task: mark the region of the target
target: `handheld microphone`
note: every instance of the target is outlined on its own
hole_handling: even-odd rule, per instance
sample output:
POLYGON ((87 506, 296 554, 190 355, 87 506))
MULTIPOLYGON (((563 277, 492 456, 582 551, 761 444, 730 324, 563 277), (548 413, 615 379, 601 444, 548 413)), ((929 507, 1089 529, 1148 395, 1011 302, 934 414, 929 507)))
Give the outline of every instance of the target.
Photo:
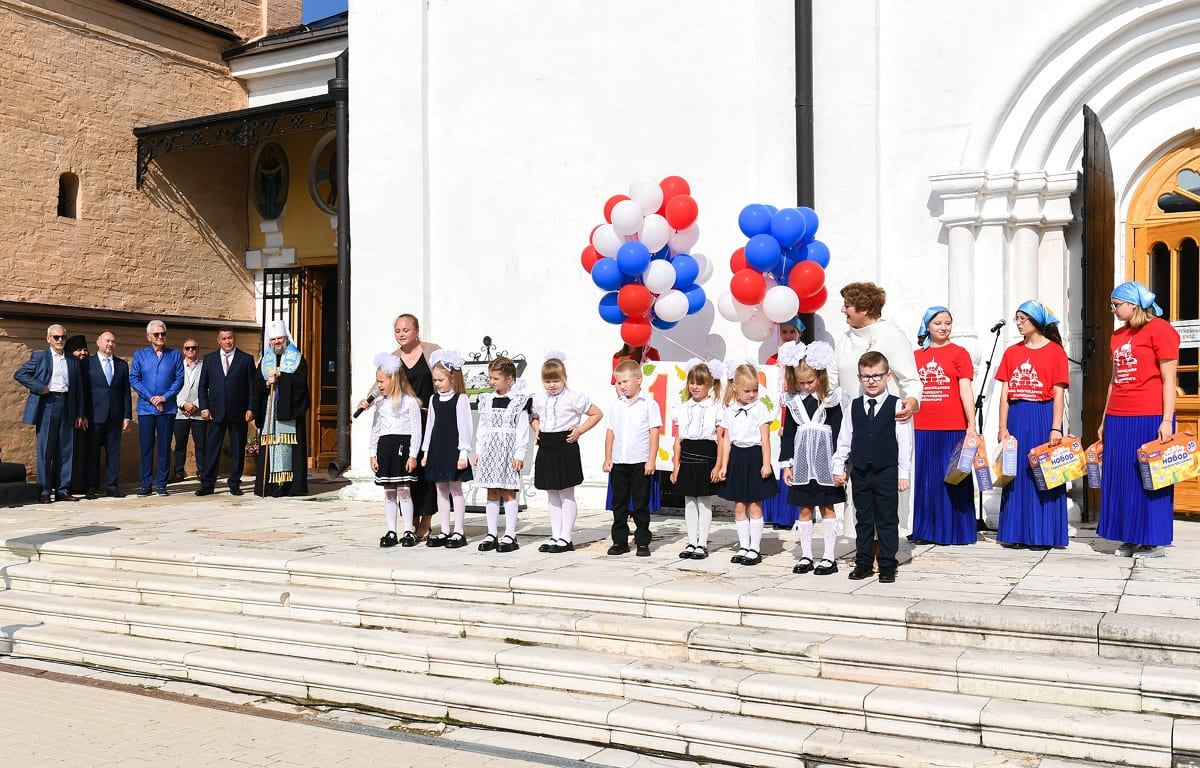
POLYGON ((1001 319, 993 325, 988 332, 996 333, 1007 324, 1005 319, 1001 319))
MULTIPOLYGON (((366 399, 367 408, 379 397, 378 390, 372 389, 366 399)), ((366 407, 359 407, 353 412, 352 418, 358 418, 364 411, 366 407)))

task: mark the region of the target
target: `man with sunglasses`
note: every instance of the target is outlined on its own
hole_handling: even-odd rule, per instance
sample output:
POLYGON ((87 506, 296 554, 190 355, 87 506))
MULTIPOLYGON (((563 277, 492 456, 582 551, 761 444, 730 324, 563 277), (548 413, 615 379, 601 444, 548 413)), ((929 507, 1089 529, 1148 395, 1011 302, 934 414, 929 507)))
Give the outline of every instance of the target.
POLYGON ((40 488, 39 502, 76 501, 69 491, 73 466, 73 430, 87 428, 83 398, 82 371, 78 358, 65 354, 66 331, 62 325, 54 324, 47 329, 48 349, 35 352, 14 374, 14 379, 29 390, 22 423, 35 425, 37 448, 37 481, 40 488))
POLYGON ((184 385, 176 397, 177 413, 174 425, 174 466, 169 482, 181 482, 187 478, 185 466, 189 433, 190 434, 195 454, 196 476, 202 475, 205 458, 205 437, 207 426, 202 417, 199 402, 199 388, 203 363, 199 358, 197 340, 190 337, 182 345, 182 352, 184 364, 184 385))
POLYGON ((161 496, 169 495, 166 487, 170 465, 171 438, 177 409, 176 398, 184 383, 183 358, 179 350, 166 348, 166 327, 162 321, 154 320, 147 324, 146 334, 150 345, 135 352, 132 358, 129 377, 131 386, 138 396, 136 412, 139 428, 141 487, 137 495, 144 498, 154 492, 161 496))

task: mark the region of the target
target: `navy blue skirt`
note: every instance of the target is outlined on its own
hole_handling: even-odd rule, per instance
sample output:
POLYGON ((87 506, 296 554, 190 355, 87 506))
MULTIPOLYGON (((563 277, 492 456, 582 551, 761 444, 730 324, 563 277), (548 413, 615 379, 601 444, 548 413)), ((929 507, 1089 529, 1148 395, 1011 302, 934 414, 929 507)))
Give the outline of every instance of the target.
POLYGON ((1066 547, 1068 543, 1068 523, 1065 485, 1046 491, 1038 490, 1032 469, 1027 459, 1027 452, 1047 441, 1053 418, 1053 401, 1034 402, 1019 401, 1010 403, 1008 421, 1009 432, 1017 441, 1019 455, 1017 476, 1003 489, 997 537, 998 542, 1042 546, 1066 547))
POLYGON ((969 476, 956 485, 944 482, 946 467, 958 444, 965 436, 965 430, 915 430, 915 471, 912 503, 913 509, 911 540, 923 540, 942 545, 956 545, 971 544, 977 542, 977 530, 973 478, 969 476))
POLYGON ((1142 485, 1137 458, 1138 448, 1147 442, 1157 439, 1162 416, 1122 416, 1106 415, 1104 422, 1104 447, 1100 513, 1097 532, 1103 538, 1137 545, 1164 546, 1172 544, 1174 509, 1173 486, 1147 492, 1142 485))
POLYGON ((726 473, 726 478, 719 493, 721 498, 737 503, 757 503, 769 499, 778 494, 777 480, 773 475, 766 478, 761 477, 762 459, 762 446, 752 446, 744 447, 732 446, 726 473))

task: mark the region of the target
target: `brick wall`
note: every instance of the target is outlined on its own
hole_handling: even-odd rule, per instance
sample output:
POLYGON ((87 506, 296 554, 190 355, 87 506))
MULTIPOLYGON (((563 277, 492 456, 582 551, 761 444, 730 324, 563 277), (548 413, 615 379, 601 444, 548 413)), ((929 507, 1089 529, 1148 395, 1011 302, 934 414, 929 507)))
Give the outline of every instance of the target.
POLYGON ((163 4, 205 20, 231 28, 247 41, 300 24, 302 19, 302 0, 158 0, 163 4))

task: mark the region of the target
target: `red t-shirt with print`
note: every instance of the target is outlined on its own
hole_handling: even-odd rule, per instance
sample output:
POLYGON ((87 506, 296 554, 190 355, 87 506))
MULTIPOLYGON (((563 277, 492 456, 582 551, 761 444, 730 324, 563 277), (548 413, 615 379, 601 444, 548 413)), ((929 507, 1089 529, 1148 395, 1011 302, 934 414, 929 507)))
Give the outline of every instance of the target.
POLYGON ((1159 415, 1163 413, 1161 362, 1179 359, 1180 335, 1169 322, 1156 317, 1140 328, 1123 327, 1114 331, 1111 342, 1113 368, 1112 389, 1106 413, 1119 416, 1159 415))
POLYGON ((915 355, 918 375, 923 386, 920 408, 915 415, 914 427, 919 430, 965 430, 967 422, 959 392, 960 380, 965 379, 969 382, 973 379, 974 371, 969 353, 960 346, 952 343, 942 346, 916 350, 915 355))
POLYGON ((1068 362, 1064 349, 1053 341, 1035 350, 1022 343, 1015 344, 1006 350, 997 370, 996 379, 1008 384, 1008 402, 1027 401, 1045 402, 1053 399, 1053 388, 1057 385, 1069 386, 1068 362))

